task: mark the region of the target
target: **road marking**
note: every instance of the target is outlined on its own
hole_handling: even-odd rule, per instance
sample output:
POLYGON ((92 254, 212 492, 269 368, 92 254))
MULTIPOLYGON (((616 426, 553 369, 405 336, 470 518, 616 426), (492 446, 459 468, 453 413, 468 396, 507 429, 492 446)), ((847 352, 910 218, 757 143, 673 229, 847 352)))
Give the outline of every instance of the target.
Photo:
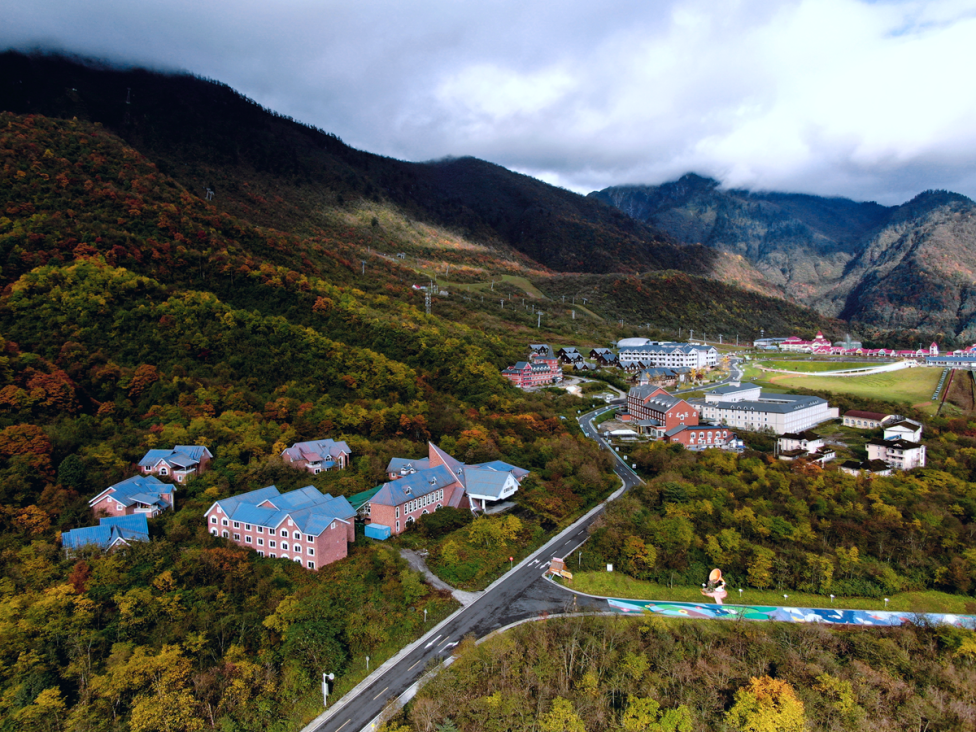
POLYGON ((438 639, 442 637, 443 634, 440 634, 437 636, 424 647, 426 648, 430 648, 438 639))
POLYGON ((458 645, 458 642, 453 642, 443 647, 445 650, 448 649, 452 648, 457 645, 458 645))
POLYGON ((338 728, 337 728, 336 732, 338 732, 352 720, 350 719, 348 720, 347 720, 338 728))
MULTIPOLYGON (((449 639, 445 639, 442 643, 443 646, 443 643, 447 643, 449 639)), ((446 647, 450 647, 452 646, 448 646, 446 647)), ((457 643, 453 644, 456 645, 456 644, 457 643)))
POLYGON ((409 670, 407 671, 411 670, 423 660, 424 659, 420 659, 407 669, 409 670))
POLYGON ((374 702, 377 699, 390 688, 388 686, 385 688, 375 696, 373 698, 374 702))

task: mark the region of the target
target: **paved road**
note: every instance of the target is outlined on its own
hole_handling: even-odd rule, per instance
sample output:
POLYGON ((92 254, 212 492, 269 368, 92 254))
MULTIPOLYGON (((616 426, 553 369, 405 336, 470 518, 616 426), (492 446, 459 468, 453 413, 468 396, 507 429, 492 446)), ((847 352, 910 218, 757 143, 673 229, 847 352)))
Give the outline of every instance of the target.
MULTIPOLYGON (((570 593, 542 578, 551 557, 564 557, 572 570, 572 553, 586 541, 589 527, 603 511, 605 504, 601 504, 561 533, 487 589, 483 595, 402 652, 400 656, 372 674, 361 686, 338 702, 327 718, 321 717, 306 728, 305 732, 355 732, 367 728, 391 699, 398 697, 417 681, 432 661, 445 659, 466 635, 481 637, 510 623, 543 614, 586 610, 605 611, 609 609, 606 600, 570 593)), ((623 398, 578 417, 579 424, 584 434, 600 443, 604 449, 611 449, 598 434, 593 418, 625 402, 623 398)), ((613 499, 642 481, 616 452, 611 450, 616 460, 614 470, 623 483, 613 499)), ((733 370, 730 377, 720 384, 740 377, 741 373, 733 370)))

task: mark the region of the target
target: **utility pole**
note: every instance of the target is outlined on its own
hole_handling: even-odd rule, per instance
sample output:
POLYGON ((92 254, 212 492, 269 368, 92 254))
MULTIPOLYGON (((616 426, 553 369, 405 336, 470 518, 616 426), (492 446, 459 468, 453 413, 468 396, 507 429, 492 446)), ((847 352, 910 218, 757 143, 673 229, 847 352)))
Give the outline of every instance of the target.
POLYGON ((500 300, 501 306, 502 311, 504 308, 504 299, 502 299, 500 300))
POLYGON ((365 266, 366 262, 365 260, 361 260, 362 268, 362 273, 364 276, 365 272, 365 266))
POLYGON ((538 316, 537 325, 537 329, 542 327, 541 326, 541 319, 542 311, 539 311, 537 315, 538 316))
POLYGON ((431 303, 432 297, 433 283, 434 282, 430 281, 425 293, 425 311, 428 316, 431 314, 431 303))
POLYGON ((572 310, 572 319, 575 320, 575 310, 572 310))

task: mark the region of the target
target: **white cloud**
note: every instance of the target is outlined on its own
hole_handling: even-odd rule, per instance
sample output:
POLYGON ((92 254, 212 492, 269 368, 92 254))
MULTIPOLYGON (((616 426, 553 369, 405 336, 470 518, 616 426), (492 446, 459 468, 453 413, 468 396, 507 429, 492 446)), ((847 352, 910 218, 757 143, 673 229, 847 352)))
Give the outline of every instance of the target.
POLYGON ((357 3, 281 0, 277 3, 162 0, 146 5, 116 0, 36 0, 5 9, 0 45, 53 44, 75 52, 187 70, 224 81, 265 105, 341 135, 347 142, 374 152, 415 160, 470 153, 580 191, 627 182, 658 183, 691 170, 720 177, 729 185, 796 190, 894 202, 929 187, 950 188, 976 197, 973 170, 976 163, 976 92, 969 80, 969 63, 976 40, 976 0, 861 2, 857 0, 808 0, 716 3, 706 0, 533 3, 498 0, 480 3, 434 0, 415 6, 387 0, 357 3))

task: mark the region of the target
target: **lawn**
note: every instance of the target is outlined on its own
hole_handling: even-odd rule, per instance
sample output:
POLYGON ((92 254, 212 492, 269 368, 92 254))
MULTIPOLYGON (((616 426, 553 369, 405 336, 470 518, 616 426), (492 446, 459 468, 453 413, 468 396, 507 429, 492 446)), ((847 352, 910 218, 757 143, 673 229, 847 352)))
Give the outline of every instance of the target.
POLYGON ((784 375, 769 376, 769 381, 783 387, 812 389, 811 390, 850 394, 856 396, 898 403, 907 402, 913 405, 925 405, 919 408, 934 410, 938 405, 930 399, 942 373, 942 369, 930 368, 913 368, 892 372, 862 376, 842 377, 792 376, 784 375))
MULTIPOLYGON (((621 598, 686 602, 713 602, 701 595, 699 588, 681 586, 671 587, 637 580, 618 572, 585 572, 574 572, 574 579, 564 584, 571 589, 592 595, 621 598)), ((932 591, 898 593, 890 595, 887 609, 902 611, 965 614, 976 614, 976 600, 970 597, 932 591)), ((735 587, 730 584, 726 601, 730 604, 737 603, 768 606, 787 605, 791 607, 829 607, 831 603, 830 597, 811 593, 789 592, 787 598, 779 591, 744 588, 741 596, 735 587)), ((840 608, 878 610, 885 609, 883 598, 837 597, 832 603, 840 608)))
POLYGON ((760 364, 764 367, 810 373, 839 370, 858 369, 865 369, 878 366, 883 364, 879 362, 851 361, 813 361, 809 360, 797 361, 764 361, 760 364))

